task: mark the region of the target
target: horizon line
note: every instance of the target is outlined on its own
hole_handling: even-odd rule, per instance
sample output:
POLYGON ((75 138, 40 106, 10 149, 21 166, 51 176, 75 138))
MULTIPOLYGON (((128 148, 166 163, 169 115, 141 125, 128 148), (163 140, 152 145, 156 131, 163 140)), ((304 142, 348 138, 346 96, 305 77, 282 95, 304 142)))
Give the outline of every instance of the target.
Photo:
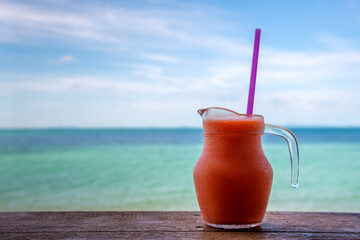
MULTIPOLYGON (((82 127, 68 126, 64 127, 60 126, 58 127, 0 127, 0 131, 9 131, 13 130, 14 131, 19 130, 17 131, 26 130, 113 130, 117 129, 130 130, 139 130, 154 129, 158 130, 177 129, 203 129, 202 126, 197 127, 195 126, 160 126, 162 127, 154 126, 114 126, 108 127, 102 126, 94 127, 96 126, 82 127)), ((293 129, 360 129, 360 126, 319 126, 315 125, 303 126, 299 125, 295 126, 289 126, 285 125, 286 128, 293 129)))

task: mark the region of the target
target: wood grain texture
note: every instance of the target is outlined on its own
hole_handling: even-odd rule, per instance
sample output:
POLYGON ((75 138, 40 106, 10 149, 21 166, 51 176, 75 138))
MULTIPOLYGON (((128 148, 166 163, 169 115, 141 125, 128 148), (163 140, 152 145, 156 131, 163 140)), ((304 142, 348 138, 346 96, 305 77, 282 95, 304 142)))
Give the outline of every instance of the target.
POLYGON ((262 233, 250 232, 226 232, 222 233, 218 232, 65 232, 55 232, 53 233, 14 233, 0 234, 0 239, 4 240, 11 239, 47 239, 45 240, 52 239, 211 239, 227 239, 231 240, 236 239, 281 239, 353 239, 360 239, 359 235, 346 233, 347 234, 333 233, 292 233, 290 232, 286 233, 282 232, 278 233, 270 233, 266 232, 262 233))
POLYGON ((92 238, 99 239, 195 239, 234 239, 240 237, 246 239, 287 239, 291 238, 302 239, 316 238, 327 239, 360 239, 360 213, 333 213, 311 212, 267 212, 263 223, 258 227, 244 230, 228 231, 209 227, 204 224, 200 212, 13 212, 11 213, 0 213, 0 239, 47 239, 51 238, 82 239, 92 238))

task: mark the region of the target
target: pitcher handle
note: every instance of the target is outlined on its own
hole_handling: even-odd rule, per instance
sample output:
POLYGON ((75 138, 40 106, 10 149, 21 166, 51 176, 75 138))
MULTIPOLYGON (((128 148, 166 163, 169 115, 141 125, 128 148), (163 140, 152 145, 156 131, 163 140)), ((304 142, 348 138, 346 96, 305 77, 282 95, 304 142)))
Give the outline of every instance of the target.
POLYGON ((279 136, 286 140, 288 144, 290 154, 291 166, 291 187, 296 188, 299 186, 299 156, 298 143, 296 138, 294 134, 289 130, 285 128, 277 126, 265 124, 265 128, 264 133, 267 134, 272 135, 279 136))

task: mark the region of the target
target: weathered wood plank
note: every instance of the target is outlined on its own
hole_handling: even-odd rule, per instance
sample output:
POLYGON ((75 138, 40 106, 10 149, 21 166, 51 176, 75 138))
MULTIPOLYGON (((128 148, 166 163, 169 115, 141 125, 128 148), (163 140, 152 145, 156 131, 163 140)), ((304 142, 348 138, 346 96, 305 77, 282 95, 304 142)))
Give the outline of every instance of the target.
POLYGON ((304 239, 360 239, 359 234, 349 233, 314 233, 280 232, 206 232, 155 232, 151 231, 145 232, 134 232, 129 231, 125 232, 58 232, 36 233, 12 233, 0 234, 0 239, 4 240, 21 239, 25 240, 30 239, 84 239, 230 239, 228 240, 237 239, 253 239, 255 240, 260 239, 304 239))
POLYGON ((200 212, 15 212, 13 213, 0 213, 0 239, 49 239, 56 238, 77 239, 81 238, 110 239, 199 239, 236 239, 240 238, 251 239, 307 239, 311 238, 326 239, 360 239, 360 213, 332 213, 310 212, 268 212, 262 225, 256 228, 234 231, 229 231, 208 227, 203 222, 200 212))
MULTIPOLYGON (((183 231, 187 232, 206 231, 224 231, 204 225, 200 212, 14 212, 12 213, 0 213, 0 232, 42 232, 91 231, 95 232, 100 231, 183 231)), ((332 213, 310 212, 268 212, 263 223, 258 227, 246 231, 269 232, 297 232, 360 233, 360 213, 332 213)))

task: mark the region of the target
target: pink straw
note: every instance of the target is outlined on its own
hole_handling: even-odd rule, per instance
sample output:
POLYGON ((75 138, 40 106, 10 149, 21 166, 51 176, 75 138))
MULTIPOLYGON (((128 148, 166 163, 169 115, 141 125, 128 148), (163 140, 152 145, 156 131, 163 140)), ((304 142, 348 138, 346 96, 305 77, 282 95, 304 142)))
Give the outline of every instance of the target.
POLYGON ((258 60, 259 50, 260 39, 261 29, 255 29, 255 36, 253 52, 252 66, 251 73, 250 84, 248 97, 247 114, 251 114, 253 113, 253 109, 255 92, 256 79, 257 69, 258 60))

